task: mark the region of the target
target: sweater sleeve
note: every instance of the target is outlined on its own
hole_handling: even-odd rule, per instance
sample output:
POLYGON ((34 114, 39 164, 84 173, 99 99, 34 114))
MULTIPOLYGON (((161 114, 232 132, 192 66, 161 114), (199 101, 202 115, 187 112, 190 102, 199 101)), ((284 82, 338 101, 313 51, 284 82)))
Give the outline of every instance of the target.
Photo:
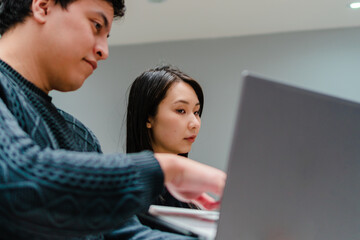
POLYGON ((59 236, 77 236, 100 233, 114 229, 123 223, 133 215, 147 208, 151 202, 161 191, 163 187, 164 176, 158 163, 151 152, 144 152, 133 154, 104 154, 93 152, 72 152, 63 150, 41 149, 21 128, 2 100, 0 101, 0 222, 6 222, 9 229, 33 232, 50 233, 59 236))

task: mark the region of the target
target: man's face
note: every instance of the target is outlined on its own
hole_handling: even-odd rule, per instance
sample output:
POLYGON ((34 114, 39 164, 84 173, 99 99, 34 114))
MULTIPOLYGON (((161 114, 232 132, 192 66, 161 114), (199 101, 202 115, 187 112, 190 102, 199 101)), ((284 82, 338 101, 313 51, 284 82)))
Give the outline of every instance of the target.
POLYGON ((41 41, 42 52, 40 62, 48 82, 46 83, 48 90, 70 91, 78 89, 83 83, 88 76, 90 76, 97 67, 97 61, 108 58, 108 45, 107 40, 111 27, 113 19, 113 10, 112 6, 109 2, 102 0, 77 0, 67 6, 67 9, 61 8, 60 4, 52 4, 47 13, 47 19, 43 27, 43 36, 46 36, 41 41))

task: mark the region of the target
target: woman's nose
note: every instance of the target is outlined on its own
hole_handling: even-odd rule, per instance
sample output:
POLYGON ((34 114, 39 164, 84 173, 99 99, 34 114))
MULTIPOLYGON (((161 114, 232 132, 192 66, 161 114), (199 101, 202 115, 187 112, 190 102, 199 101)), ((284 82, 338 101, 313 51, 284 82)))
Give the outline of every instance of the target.
POLYGON ((191 129, 195 128, 196 129, 200 128, 201 124, 201 119, 198 117, 194 115, 190 120, 189 124, 189 128, 191 129))

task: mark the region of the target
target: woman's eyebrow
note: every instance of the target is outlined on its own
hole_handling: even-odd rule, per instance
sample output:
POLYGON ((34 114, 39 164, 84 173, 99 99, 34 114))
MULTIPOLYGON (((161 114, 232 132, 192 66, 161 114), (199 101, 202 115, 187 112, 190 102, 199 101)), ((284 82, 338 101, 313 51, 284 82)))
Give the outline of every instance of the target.
MULTIPOLYGON (((190 103, 188 101, 184 100, 180 100, 182 99, 176 101, 172 104, 182 103, 187 104, 189 105, 190 103)), ((195 104, 195 106, 200 105, 200 102, 199 102, 195 104)))
POLYGON ((179 103, 189 104, 189 102, 185 100, 180 100, 182 99, 175 101, 174 104, 179 103))

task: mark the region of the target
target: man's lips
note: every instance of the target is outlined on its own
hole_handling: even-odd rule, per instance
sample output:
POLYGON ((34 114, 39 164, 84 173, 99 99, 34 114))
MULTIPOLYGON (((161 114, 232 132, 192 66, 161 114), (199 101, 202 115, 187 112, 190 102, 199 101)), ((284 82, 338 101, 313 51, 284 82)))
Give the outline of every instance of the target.
POLYGON ((97 67, 97 62, 95 61, 85 59, 85 61, 91 65, 94 71, 97 67))

